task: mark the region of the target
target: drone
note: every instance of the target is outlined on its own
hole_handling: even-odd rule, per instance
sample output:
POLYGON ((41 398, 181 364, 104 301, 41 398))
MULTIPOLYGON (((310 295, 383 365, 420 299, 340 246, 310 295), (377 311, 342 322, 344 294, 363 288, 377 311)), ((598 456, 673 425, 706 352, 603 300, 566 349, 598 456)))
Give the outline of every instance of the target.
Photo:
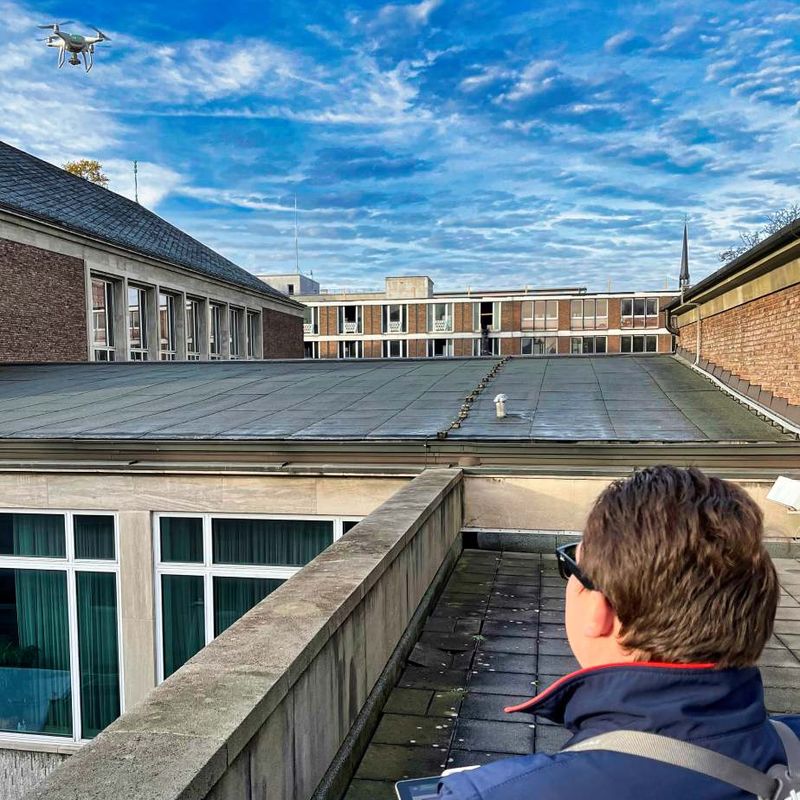
POLYGON ((59 69, 64 65, 67 52, 71 54, 69 61, 70 65, 78 65, 82 62, 79 57, 82 53, 84 66, 87 73, 91 70, 93 65, 95 45, 112 40, 95 26, 88 26, 97 32, 97 36, 84 36, 60 31, 60 26, 70 24, 74 21, 65 22, 36 26, 42 29, 50 29, 52 33, 40 41, 44 41, 48 47, 55 47, 59 49, 58 64, 59 69))

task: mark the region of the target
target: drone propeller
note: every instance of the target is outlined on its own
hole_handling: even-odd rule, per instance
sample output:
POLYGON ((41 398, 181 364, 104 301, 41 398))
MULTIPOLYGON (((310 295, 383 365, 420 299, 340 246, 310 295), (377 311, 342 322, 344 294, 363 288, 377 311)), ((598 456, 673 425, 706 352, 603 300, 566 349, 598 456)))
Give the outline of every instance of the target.
POLYGON ((104 41, 110 42, 112 40, 98 28, 90 25, 89 27, 96 31, 98 34, 102 39, 104 41))
POLYGON ((74 24, 74 21, 66 21, 58 23, 53 23, 41 25, 36 26, 41 29, 58 29, 62 25, 74 24))

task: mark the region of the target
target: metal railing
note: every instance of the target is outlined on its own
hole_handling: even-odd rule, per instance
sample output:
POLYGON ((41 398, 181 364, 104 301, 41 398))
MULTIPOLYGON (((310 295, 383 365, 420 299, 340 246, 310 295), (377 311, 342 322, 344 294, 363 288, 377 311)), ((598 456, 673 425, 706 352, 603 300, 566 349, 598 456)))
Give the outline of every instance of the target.
POLYGON ((448 332, 452 331, 452 319, 448 318, 441 319, 434 319, 432 328, 433 332, 448 332))

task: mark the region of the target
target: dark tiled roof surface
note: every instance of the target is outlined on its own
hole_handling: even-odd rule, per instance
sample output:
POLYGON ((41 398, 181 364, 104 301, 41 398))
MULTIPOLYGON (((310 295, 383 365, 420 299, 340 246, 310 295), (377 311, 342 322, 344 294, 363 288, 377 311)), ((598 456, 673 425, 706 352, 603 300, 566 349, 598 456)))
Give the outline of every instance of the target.
MULTIPOLYGON (((458 415, 464 401, 499 362, 495 359, 437 359, 430 360, 211 362, 9 366, 0 367, 0 438, 50 439, 239 440, 420 440, 437 437, 458 415)), ((454 440, 705 442, 713 441, 774 442, 792 440, 670 356, 514 359, 498 368, 458 429, 449 430, 454 440), (497 392, 508 395, 508 417, 498 420, 492 399, 497 392)))
POLYGON ((114 192, 91 183, 0 141, 0 207, 19 212, 186 269, 291 303, 283 294, 270 287, 248 272, 140 205, 114 192))

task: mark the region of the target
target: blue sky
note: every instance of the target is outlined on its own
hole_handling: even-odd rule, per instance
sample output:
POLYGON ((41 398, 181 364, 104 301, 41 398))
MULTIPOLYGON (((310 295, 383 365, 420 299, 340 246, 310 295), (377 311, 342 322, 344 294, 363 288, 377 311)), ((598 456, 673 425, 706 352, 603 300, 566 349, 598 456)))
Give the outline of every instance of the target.
POLYGON ((259 2, 48 2, 0 0, 0 36, 6 44, 0 67, 0 138, 55 163, 79 156, 102 160, 115 191, 132 195, 132 159, 140 162, 140 196, 146 205, 253 272, 278 272, 294 269, 293 204, 299 202, 301 268, 328 286, 374 287, 388 274, 431 274, 440 289, 563 285, 653 289, 677 282, 684 213, 689 216, 692 277, 697 279, 720 267, 716 253, 736 243, 739 231, 759 228, 768 212, 800 200, 795 186, 800 165, 800 6, 795 2, 634 2, 446 0, 383 4, 356 0, 259 2), (36 42, 35 24, 71 18, 101 27, 114 42, 98 49, 94 71, 55 66, 55 52, 36 42))

